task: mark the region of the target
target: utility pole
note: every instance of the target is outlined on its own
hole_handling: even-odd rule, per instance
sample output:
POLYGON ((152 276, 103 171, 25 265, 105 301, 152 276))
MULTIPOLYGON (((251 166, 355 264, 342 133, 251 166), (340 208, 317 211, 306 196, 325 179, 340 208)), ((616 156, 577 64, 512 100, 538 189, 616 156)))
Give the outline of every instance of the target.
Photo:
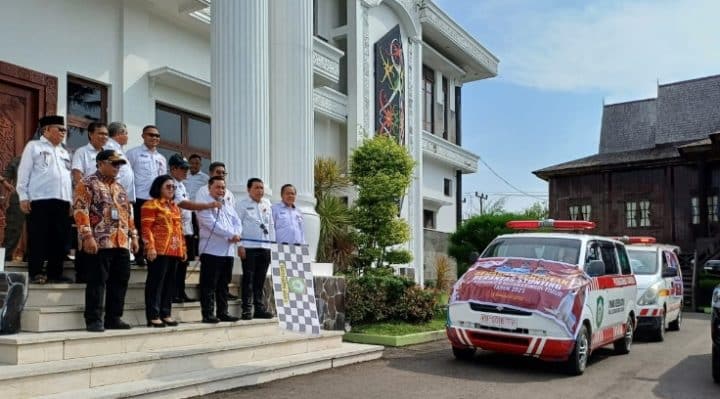
POLYGON ((487 194, 481 193, 480 193, 476 191, 475 193, 475 197, 479 199, 479 205, 480 215, 483 215, 483 201, 488 199, 488 198, 487 194))

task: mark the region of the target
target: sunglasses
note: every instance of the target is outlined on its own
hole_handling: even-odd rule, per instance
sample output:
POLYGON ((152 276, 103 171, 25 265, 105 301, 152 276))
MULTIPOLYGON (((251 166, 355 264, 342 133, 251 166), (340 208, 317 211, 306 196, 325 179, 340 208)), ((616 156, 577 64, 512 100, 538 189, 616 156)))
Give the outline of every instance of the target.
POLYGON ((152 133, 146 133, 147 136, 153 138, 160 138, 160 134, 152 133))
POLYGON ((124 163, 124 162, 113 161, 105 160, 106 161, 101 161, 112 166, 116 168, 120 168, 124 163))

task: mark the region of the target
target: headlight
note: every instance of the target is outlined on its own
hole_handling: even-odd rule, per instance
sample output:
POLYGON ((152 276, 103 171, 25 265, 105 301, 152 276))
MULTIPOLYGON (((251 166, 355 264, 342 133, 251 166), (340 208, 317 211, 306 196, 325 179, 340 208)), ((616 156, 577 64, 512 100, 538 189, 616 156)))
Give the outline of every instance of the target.
POLYGON ((661 281, 648 287, 644 293, 636 303, 641 306, 651 305, 657 303, 659 288, 660 290, 661 281))
POLYGON ((712 297, 712 307, 716 308, 720 308, 720 286, 714 289, 712 297))

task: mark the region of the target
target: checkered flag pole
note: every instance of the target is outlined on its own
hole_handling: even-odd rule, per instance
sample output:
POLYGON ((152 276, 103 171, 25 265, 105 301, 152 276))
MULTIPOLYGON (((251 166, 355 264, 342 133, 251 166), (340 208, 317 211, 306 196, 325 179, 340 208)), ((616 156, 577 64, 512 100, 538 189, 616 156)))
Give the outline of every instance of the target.
POLYGON ((271 265, 275 304, 280 327, 287 330, 300 333, 316 335, 320 334, 320 325, 314 289, 314 281, 312 273, 308 245, 272 244, 271 265))

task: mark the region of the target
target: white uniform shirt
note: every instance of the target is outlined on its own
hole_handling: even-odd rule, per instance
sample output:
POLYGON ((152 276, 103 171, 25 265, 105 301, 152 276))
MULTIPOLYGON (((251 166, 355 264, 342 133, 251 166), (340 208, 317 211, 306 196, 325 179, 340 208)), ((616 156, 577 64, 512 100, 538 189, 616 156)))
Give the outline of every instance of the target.
MULTIPOLYGON (((243 234, 244 239, 271 241, 275 241, 275 232, 272 214, 272 207, 270 201, 263 197, 260 202, 256 202, 249 197, 239 202, 237 206, 237 212, 242 222, 243 234), (262 226, 265 226, 264 231, 262 226)), ((239 244, 246 248, 270 248, 270 243, 265 243, 243 240, 239 244)))
POLYGON ((71 163, 71 157, 67 150, 61 145, 55 146, 43 136, 38 140, 30 141, 24 149, 18 169, 17 184, 16 188, 20 201, 29 200, 55 199, 72 202, 71 163))
POLYGON ((147 200, 150 199, 149 191, 153 181, 156 177, 167 174, 167 162, 164 156, 158 150, 152 151, 144 144, 127 151, 127 159, 131 166, 134 173, 135 194, 136 198, 147 200))
POLYGON ((189 198, 194 201, 196 197, 196 194, 201 187, 208 185, 209 176, 201 171, 196 174, 188 173, 187 179, 183 182, 186 188, 189 198))
MULTIPOLYGON (((183 227, 183 235, 193 235, 192 216, 192 211, 180 207, 181 214, 181 218, 183 227)), ((182 201, 189 201, 188 193, 187 192, 184 183, 177 180, 173 179, 175 183, 176 187, 175 192, 174 202, 179 205, 182 201)))
MULTIPOLYGON (((130 202, 135 202, 135 195, 134 176, 132 168, 129 162, 122 165, 116 179, 119 183, 126 191, 130 202)), ((110 138, 105 147, 107 149, 113 149, 121 156, 127 159, 127 158, 121 145, 112 138, 110 138)))
POLYGON ((102 150, 97 150, 89 143, 77 149, 76 149, 72 157, 72 170, 77 170, 81 172, 84 178, 97 172, 97 165, 96 156, 102 150))
POLYGON ((305 244, 304 223, 304 218, 302 212, 296 206, 290 207, 281 201, 272 206, 273 221, 275 225, 276 239, 277 243, 301 244, 305 244))
MULTIPOLYGON (((242 225, 238 216, 234 208, 225 203, 221 208, 216 208, 196 211, 196 214, 199 226, 199 253, 217 256, 234 256, 235 250, 235 245, 227 241, 235 235, 242 236, 242 225)), ((203 194, 199 192, 196 198, 196 202, 207 202, 216 201, 207 193, 203 194)))
MULTIPOLYGON (((198 199, 201 197, 210 197, 207 182, 204 186, 200 187, 195 195, 194 200, 201 203, 206 202, 198 199)), ((231 191, 227 190, 224 199, 225 205, 235 208, 236 201, 234 195, 231 191)), ((207 201, 214 201, 214 199, 210 199, 212 200, 207 201)))

